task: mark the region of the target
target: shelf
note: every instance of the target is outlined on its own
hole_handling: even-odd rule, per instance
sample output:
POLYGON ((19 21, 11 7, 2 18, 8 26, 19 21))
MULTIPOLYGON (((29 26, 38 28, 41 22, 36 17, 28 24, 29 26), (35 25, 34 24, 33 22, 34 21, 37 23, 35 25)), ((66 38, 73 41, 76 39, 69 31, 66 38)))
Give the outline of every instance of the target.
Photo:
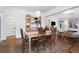
POLYGON ((29 16, 26 16, 26 30, 32 31, 33 30, 38 30, 36 29, 40 26, 38 25, 41 24, 41 16, 40 18, 34 17, 30 16, 32 15, 27 15, 29 16))

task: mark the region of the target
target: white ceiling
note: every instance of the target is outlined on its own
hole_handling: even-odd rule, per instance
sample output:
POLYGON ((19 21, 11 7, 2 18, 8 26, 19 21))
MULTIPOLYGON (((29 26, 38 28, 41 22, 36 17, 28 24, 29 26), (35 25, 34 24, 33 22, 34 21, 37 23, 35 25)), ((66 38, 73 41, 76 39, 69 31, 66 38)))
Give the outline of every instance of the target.
POLYGON ((26 9, 24 10, 34 12, 38 10, 41 12, 46 12, 57 7, 58 6, 16 6, 16 8, 26 9))
MULTIPOLYGON (((8 9, 13 8, 23 9, 27 11, 34 12, 36 12, 38 10, 42 13, 46 12, 59 7, 63 7, 61 6, 0 6, 0 12, 3 12, 8 9)), ((78 8, 77 12, 79 10, 78 8)))

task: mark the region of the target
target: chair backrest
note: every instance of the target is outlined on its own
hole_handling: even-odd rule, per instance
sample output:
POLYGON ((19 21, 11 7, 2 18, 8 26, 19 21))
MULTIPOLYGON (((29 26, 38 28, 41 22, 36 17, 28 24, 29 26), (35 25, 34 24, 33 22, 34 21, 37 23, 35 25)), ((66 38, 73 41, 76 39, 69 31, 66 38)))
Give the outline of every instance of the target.
POLYGON ((28 37, 28 35, 24 35, 22 27, 20 30, 21 34, 21 38, 24 40, 30 39, 28 37))
POLYGON ((21 34, 21 38, 24 39, 23 29, 21 28, 20 30, 21 34))
POLYGON ((53 32, 56 32, 57 30, 57 28, 51 28, 52 33, 53 32))
POLYGON ((45 35, 46 34, 46 30, 41 28, 39 28, 38 31, 38 35, 45 35))

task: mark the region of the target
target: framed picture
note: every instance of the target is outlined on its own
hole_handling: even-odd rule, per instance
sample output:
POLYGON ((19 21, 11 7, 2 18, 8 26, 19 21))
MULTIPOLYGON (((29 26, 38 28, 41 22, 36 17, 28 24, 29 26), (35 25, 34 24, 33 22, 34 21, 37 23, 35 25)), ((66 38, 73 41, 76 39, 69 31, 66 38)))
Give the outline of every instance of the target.
POLYGON ((70 18, 69 21, 69 28, 76 29, 78 29, 78 18, 70 18))

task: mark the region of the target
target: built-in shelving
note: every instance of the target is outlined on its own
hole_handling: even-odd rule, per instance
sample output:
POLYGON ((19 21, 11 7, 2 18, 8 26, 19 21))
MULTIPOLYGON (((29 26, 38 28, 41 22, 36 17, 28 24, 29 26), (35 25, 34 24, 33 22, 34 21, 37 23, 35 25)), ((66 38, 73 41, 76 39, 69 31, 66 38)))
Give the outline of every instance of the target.
POLYGON ((30 15, 26 15, 26 30, 29 31, 37 30, 37 28, 41 26, 41 17, 34 17, 30 15))

